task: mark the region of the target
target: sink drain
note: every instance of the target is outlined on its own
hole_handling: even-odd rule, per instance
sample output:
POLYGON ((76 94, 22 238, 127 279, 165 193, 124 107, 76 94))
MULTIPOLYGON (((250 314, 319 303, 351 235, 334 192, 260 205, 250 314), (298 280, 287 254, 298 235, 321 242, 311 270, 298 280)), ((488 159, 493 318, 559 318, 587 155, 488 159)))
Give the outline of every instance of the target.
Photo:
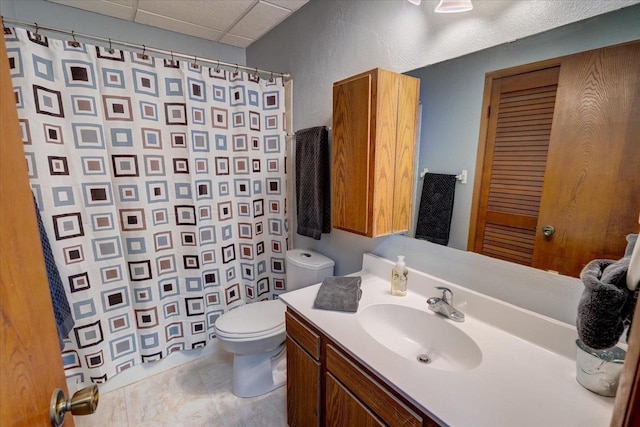
POLYGON ((425 364, 427 364, 431 363, 431 358, 426 354, 419 354, 417 357, 418 362, 425 364))

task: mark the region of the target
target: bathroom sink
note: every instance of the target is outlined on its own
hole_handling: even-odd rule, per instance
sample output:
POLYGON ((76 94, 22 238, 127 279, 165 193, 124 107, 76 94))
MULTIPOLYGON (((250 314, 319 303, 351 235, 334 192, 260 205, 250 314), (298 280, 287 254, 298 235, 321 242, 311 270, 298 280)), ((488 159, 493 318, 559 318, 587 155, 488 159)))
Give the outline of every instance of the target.
POLYGON ((470 370, 478 366, 482 359, 482 354, 477 344, 465 333, 452 324, 446 319, 419 309, 395 304, 378 304, 369 306, 362 310, 358 317, 360 324, 369 335, 385 347, 399 355, 411 361, 437 370, 454 371, 461 371, 470 370))

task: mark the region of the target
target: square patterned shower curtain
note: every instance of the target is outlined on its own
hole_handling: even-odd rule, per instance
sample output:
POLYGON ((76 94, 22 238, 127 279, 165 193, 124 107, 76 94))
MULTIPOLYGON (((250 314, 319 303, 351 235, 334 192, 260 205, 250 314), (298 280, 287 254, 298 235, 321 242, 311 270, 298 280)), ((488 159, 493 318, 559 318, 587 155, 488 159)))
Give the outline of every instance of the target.
POLYGON ((52 39, 18 28, 5 33, 17 107, 32 189, 41 212, 76 324, 65 343, 63 359, 69 383, 102 382, 137 363, 160 360, 175 351, 202 347, 215 336, 214 323, 218 316, 240 303, 273 298, 285 289, 284 253, 286 249, 284 94, 282 79, 259 79, 254 76, 121 50, 52 39))

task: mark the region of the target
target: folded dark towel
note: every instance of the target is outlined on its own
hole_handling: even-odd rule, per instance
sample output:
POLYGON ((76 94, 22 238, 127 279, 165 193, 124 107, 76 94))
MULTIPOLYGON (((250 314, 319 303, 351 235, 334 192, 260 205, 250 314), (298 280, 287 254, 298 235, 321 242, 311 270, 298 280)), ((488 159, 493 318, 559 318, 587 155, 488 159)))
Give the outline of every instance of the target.
POLYGON ((322 233, 329 233, 331 229, 330 212, 331 207, 330 200, 329 173, 330 169, 329 158, 328 132, 325 126, 305 129, 296 132, 296 152, 295 165, 297 230, 298 234, 320 240, 322 233))
POLYGON ((577 319, 576 323, 579 337, 587 346, 596 349, 603 349, 611 347, 617 343, 625 327, 633 313, 629 311, 633 303, 633 294, 626 286, 626 273, 629 265, 630 257, 625 257, 618 261, 608 260, 595 260, 588 263, 582 271, 580 277, 585 287, 579 302, 577 319))
POLYGON ((324 279, 318 291, 314 304, 314 308, 329 310, 352 312, 357 311, 362 292, 360 288, 361 280, 361 276, 352 276, 350 277, 329 277, 324 279))
POLYGON ((456 176, 454 175, 427 173, 424 178, 423 182, 423 186, 419 208, 415 238, 420 239, 447 246, 449 238, 455 191, 456 176))
POLYGON ((64 339, 72 329, 74 325, 74 320, 72 316, 69 304, 60 275, 54 260, 53 252, 51 248, 37 204, 34 197, 34 202, 43 253, 53 308, 60 348, 64 349, 64 339))

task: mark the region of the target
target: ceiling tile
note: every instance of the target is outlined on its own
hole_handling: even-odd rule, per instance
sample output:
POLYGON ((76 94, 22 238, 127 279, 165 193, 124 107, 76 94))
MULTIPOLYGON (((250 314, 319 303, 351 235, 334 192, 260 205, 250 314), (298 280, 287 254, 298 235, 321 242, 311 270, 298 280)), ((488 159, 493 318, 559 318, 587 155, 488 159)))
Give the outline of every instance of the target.
POLYGON ((134 4, 134 0, 114 0, 110 1, 104 0, 84 1, 70 0, 48 0, 51 2, 86 10, 104 15, 110 16, 131 21, 135 13, 134 4))
POLYGON ((285 8, 291 11, 294 11, 298 9, 308 2, 310 0, 265 0, 265 2, 285 8))
POLYGON ((283 20, 291 13, 279 7, 268 4, 269 3, 260 2, 232 28, 229 32, 236 35, 256 40, 283 20))
POLYGON ((139 10, 136 15, 135 22, 160 28, 209 40, 216 41, 224 34, 219 31, 170 18, 139 10))
POLYGON ((234 35, 230 33, 226 33, 218 42, 231 45, 242 48, 246 48, 255 41, 252 39, 234 35))
POLYGON ((179 1, 169 0, 139 0, 138 5, 138 12, 143 11, 165 16, 169 18, 198 25, 202 27, 207 27, 222 31, 226 31, 228 27, 238 20, 244 13, 256 3, 256 0, 218 0, 214 1, 192 0, 183 0, 179 1))

